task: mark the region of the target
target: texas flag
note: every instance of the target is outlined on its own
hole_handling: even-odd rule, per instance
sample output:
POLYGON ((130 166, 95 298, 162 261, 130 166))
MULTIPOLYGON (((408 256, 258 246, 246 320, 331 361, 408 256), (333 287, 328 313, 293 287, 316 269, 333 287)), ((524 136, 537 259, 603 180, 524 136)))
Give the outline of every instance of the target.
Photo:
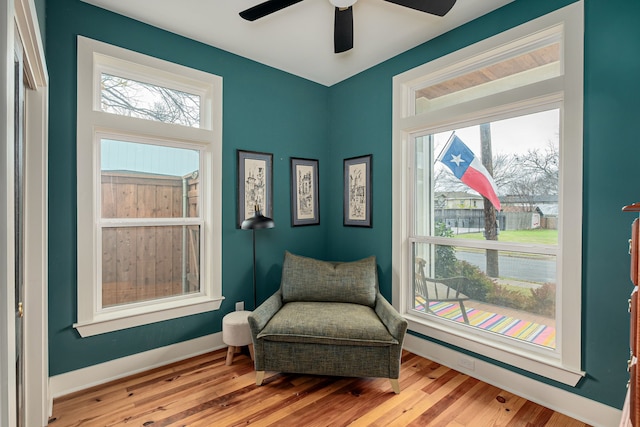
POLYGON ((481 162, 467 146, 454 133, 447 143, 437 160, 449 167, 455 176, 468 186, 488 199, 498 211, 502 208, 497 195, 496 187, 492 177, 481 162))

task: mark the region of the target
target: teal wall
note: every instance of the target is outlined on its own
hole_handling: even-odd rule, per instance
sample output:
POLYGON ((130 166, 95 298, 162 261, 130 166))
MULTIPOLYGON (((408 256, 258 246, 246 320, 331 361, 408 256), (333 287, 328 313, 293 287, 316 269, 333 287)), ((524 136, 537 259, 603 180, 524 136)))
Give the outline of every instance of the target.
MULTIPOLYGON (((391 155, 392 76, 571 3, 573 0, 517 0, 503 8, 329 88, 321 86, 222 51, 173 35, 85 4, 77 0, 47 2, 47 59, 51 81, 49 189, 50 193, 50 270, 49 283, 50 373, 55 375, 123 356, 220 331, 222 315, 232 310, 235 300, 251 300, 250 233, 235 229, 235 149, 274 152, 274 199, 276 228, 259 233, 258 248, 262 300, 277 288, 283 250, 334 260, 351 260, 374 254, 378 257, 381 291, 391 297, 392 220, 391 155), (76 258, 75 127, 76 33, 223 76, 224 88, 223 292, 227 299, 219 311, 82 339, 71 326, 76 319, 76 258), (373 228, 343 227, 342 222, 342 158, 373 154, 373 228), (290 156, 320 159, 321 226, 290 227, 289 162, 290 156)), ((615 407, 622 407, 627 378, 628 336, 627 298, 631 288, 628 276, 629 263, 627 242, 632 215, 620 213, 621 206, 640 200, 635 169, 640 155, 636 122, 640 114, 640 54, 640 3, 636 0, 586 0, 585 9, 584 207, 583 228, 583 367, 588 376, 574 389, 558 384, 554 385, 615 407)))
POLYGON ((45 0, 34 0, 34 3, 38 20, 38 24, 43 44, 43 48, 46 48, 46 36, 45 38, 46 30, 46 7, 45 0))
MULTIPOLYGON (((615 407, 621 407, 626 393, 629 322, 627 300, 630 292, 628 242, 632 214, 621 213, 621 206, 640 200, 637 171, 640 148, 638 127, 640 84, 640 3, 636 0, 586 0, 585 11, 584 206, 583 231, 583 368, 588 374, 575 390, 562 385, 557 386, 615 407)), ((337 159, 373 153, 373 229, 344 228, 341 222, 341 199, 331 198, 330 236, 329 252, 337 258, 376 253, 381 271, 381 288, 389 292, 391 288, 392 208, 391 168, 392 160, 392 77, 407 70, 571 3, 574 0, 518 0, 503 8, 361 73, 329 89, 331 157, 337 159)), ((341 178, 339 164, 331 164, 329 178, 332 193, 340 194, 341 178)))
MULTIPOLYGON (((320 178, 326 175, 327 115, 327 88, 240 57, 175 35, 74 0, 57 0, 47 3, 47 60, 50 78, 49 177, 49 332, 50 374, 55 375, 113 359, 221 331, 222 315, 234 310, 236 301, 244 300, 249 310, 253 304, 252 281, 251 232, 236 228, 236 149, 273 152, 274 213, 276 228, 258 231, 256 241, 258 261, 258 300, 264 299, 278 288, 284 250, 315 257, 325 256, 328 240, 325 225, 291 228, 290 211, 290 156, 319 159, 320 178), (76 320, 76 169, 76 38, 78 34, 218 75, 223 76, 223 275, 223 294, 226 298, 218 311, 81 339, 72 325, 76 320)), ((324 202, 327 192, 320 186, 321 220, 329 216, 324 202)))

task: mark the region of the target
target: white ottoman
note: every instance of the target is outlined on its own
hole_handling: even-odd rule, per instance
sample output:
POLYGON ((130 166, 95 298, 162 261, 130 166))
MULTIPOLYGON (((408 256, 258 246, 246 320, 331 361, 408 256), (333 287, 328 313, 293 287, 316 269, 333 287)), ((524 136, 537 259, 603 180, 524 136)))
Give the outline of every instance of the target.
POLYGON ((248 320, 248 316, 252 313, 249 311, 234 311, 224 316, 222 328, 223 328, 223 342, 228 345, 226 365, 231 365, 236 351, 240 351, 240 347, 247 345, 252 359, 254 358, 254 354, 252 340, 248 320))

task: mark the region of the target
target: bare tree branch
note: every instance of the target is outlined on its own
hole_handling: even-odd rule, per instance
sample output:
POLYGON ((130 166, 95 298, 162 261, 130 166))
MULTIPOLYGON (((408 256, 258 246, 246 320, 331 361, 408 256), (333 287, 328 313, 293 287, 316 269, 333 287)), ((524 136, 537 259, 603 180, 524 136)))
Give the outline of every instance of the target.
POLYGON ((126 116, 135 117, 194 127, 198 127, 200 114, 199 101, 199 96, 177 90, 131 80, 106 74, 102 74, 101 104, 104 111, 126 116))

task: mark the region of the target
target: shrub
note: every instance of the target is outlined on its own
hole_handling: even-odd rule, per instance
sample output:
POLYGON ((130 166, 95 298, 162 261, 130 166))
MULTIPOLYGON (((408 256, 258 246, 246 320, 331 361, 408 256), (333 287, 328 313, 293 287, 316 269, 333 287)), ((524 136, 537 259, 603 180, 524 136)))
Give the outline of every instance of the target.
POLYGON ((493 284, 490 291, 487 296, 486 302, 493 304, 516 309, 525 310, 528 304, 528 298, 526 295, 502 285, 497 284, 493 284))
MULTIPOLYGON (((453 276, 456 269, 457 260, 455 254, 455 248, 452 246, 436 245, 435 250, 435 269, 434 273, 436 278, 451 277, 453 276)), ((435 236, 444 237, 453 237, 454 235, 452 230, 448 228, 444 222, 440 221, 435 223, 435 228, 434 232, 435 236)))
POLYGON ((531 295, 528 299, 528 304, 526 308, 530 312, 552 317, 555 315, 555 304, 556 288, 555 284, 550 283, 546 283, 535 289, 531 289, 531 295))
POLYGON ((480 301, 486 301, 487 294, 494 284, 492 280, 476 266, 473 265, 465 261, 456 261, 455 270, 453 276, 462 276, 467 278, 464 285, 460 291, 471 298, 480 301))

